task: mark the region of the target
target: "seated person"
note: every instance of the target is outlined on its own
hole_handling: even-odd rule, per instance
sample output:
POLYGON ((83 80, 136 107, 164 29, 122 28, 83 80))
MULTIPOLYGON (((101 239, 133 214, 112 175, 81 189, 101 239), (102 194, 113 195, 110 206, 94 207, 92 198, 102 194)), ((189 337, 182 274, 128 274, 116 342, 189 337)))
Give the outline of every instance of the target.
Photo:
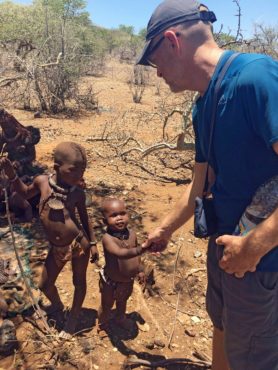
POLYGON ((72 260, 72 265, 74 292, 73 302, 71 310, 60 337, 68 340, 75 331, 79 315, 86 293, 86 273, 90 252, 93 259, 97 258, 97 248, 92 226, 89 221, 85 203, 85 193, 78 185, 85 171, 87 162, 85 150, 82 146, 73 142, 62 142, 54 149, 54 173, 50 175, 40 175, 34 178, 32 184, 26 185, 18 178, 10 161, 6 158, 0 159, 0 168, 4 169, 8 178, 12 181, 15 190, 26 199, 40 193, 39 215, 50 244, 50 250, 43 269, 39 287, 51 303, 48 312, 63 312, 64 307, 55 284, 56 279, 67 261, 72 260), (78 212, 81 225, 76 216, 76 209, 78 212))
POLYGON ((2 131, 0 138, 0 152, 6 152, 9 159, 20 176, 25 175, 33 175, 37 172, 43 173, 41 169, 37 166, 33 167, 33 163, 36 158, 35 146, 40 140, 40 133, 39 129, 32 126, 23 127, 11 114, 2 109, 0 112, 0 124, 2 131))
POLYGON ((4 187, 6 187, 7 191, 9 209, 12 213, 11 216, 15 221, 22 222, 31 222, 32 220, 33 212, 32 207, 29 201, 25 199, 18 193, 13 189, 13 184, 8 179, 5 174, 2 173, 0 177, 0 212, 6 212, 6 203, 4 191, 4 187))
MULTIPOLYGON (((140 257, 143 251, 141 246, 137 246, 137 239, 134 231, 128 228, 129 216, 124 201, 114 198, 106 198, 102 205, 102 212, 107 228, 102 240, 105 260, 105 266, 100 272, 100 279, 99 283, 101 296, 101 304, 98 311, 98 332, 107 331, 112 307, 116 302, 116 310, 115 323, 125 329, 130 330, 132 327, 132 321, 126 317, 126 313, 127 299, 131 296, 133 289, 134 279, 140 271, 140 257)), ((143 280, 143 274, 141 271, 140 276, 143 280)))

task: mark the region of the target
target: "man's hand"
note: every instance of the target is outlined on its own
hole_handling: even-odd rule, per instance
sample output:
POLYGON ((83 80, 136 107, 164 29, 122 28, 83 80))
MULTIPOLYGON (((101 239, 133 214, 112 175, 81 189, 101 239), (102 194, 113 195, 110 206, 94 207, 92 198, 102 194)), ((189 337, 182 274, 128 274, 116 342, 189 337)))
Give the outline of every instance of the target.
POLYGON ((96 263, 99 259, 99 254, 98 249, 96 245, 92 246, 91 245, 90 252, 90 262, 92 263, 96 263))
POLYGON ((166 249, 169 240, 171 236, 171 234, 167 233, 165 230, 160 227, 158 227, 153 232, 149 234, 147 240, 142 244, 142 248, 144 249, 148 249, 148 251, 155 254, 159 254, 166 249))
POLYGON ((224 235, 216 238, 216 244, 224 246, 224 251, 222 259, 219 261, 219 265, 226 273, 233 274, 238 278, 242 278, 246 272, 254 272, 262 256, 258 254, 258 251, 247 243, 245 237, 239 236, 224 235))

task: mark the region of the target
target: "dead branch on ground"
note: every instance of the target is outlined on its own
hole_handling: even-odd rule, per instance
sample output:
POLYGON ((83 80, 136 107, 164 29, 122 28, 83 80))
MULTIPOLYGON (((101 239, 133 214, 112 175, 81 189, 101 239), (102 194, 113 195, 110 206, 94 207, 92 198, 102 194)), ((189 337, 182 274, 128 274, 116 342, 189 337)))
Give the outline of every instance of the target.
POLYGON ((175 358, 162 360, 153 362, 151 361, 135 358, 130 357, 126 359, 122 367, 123 370, 127 370, 142 366, 152 368, 166 368, 167 366, 174 365, 182 365, 195 366, 197 370, 197 368, 202 369, 211 369, 211 364, 210 362, 202 361, 196 361, 186 358, 175 358))

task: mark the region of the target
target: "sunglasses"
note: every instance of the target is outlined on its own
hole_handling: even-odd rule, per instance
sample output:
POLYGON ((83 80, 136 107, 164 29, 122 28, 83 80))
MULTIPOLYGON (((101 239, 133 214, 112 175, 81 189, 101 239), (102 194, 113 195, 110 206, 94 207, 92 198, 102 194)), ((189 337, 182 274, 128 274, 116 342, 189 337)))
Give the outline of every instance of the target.
POLYGON ((165 38, 165 36, 163 36, 153 45, 154 46, 150 48, 148 55, 147 61, 149 65, 155 68, 157 67, 150 59, 151 55, 157 50, 162 43, 165 38))
MULTIPOLYGON (((165 36, 162 36, 150 49, 148 53, 148 56, 147 61, 149 65, 155 68, 157 68, 156 64, 152 62, 150 58, 153 53, 159 48, 165 38, 165 36)), ((181 35, 180 32, 175 32, 176 36, 179 37, 181 35)))

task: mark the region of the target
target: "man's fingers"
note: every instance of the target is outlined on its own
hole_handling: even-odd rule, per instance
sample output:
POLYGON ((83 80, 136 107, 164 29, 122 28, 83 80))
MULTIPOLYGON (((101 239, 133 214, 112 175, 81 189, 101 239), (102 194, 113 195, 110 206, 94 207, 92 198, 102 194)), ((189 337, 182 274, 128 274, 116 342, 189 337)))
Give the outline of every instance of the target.
POLYGON ((223 236, 219 236, 215 241, 217 245, 225 245, 225 243, 227 235, 221 235, 223 236))
POLYGON ((233 236, 229 235, 222 235, 218 237, 215 241, 217 245, 224 245, 228 243, 233 236))
POLYGON ((158 257, 162 256, 161 255, 161 253, 159 252, 151 252, 151 255, 158 257))
POLYGON ((148 239, 146 241, 141 244, 143 245, 141 245, 143 249, 145 249, 149 248, 152 243, 152 241, 148 239))
POLYGON ((236 269, 230 266, 229 262, 228 262, 224 260, 223 261, 224 257, 222 257, 222 258, 219 262, 219 267, 227 273, 230 274, 234 274, 236 269))
POLYGON ((227 267, 229 262, 230 256, 230 254, 228 253, 225 254, 224 253, 221 259, 220 258, 219 264, 221 268, 227 267))

